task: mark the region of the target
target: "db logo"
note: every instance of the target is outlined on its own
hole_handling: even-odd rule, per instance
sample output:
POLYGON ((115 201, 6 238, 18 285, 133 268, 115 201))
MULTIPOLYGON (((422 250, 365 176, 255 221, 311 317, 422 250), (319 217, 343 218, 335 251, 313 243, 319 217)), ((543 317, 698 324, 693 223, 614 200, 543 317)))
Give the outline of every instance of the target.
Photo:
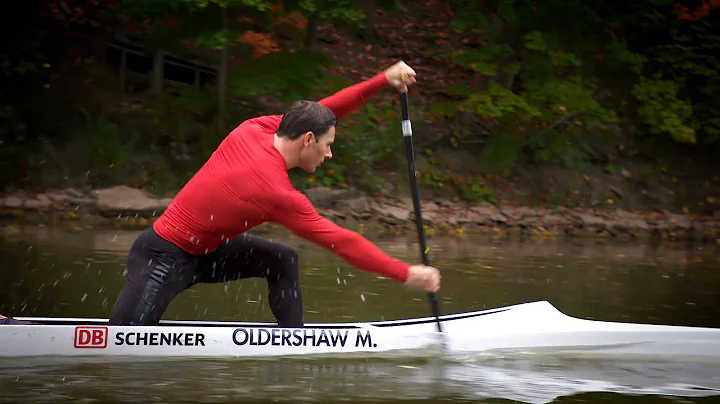
POLYGON ((81 326, 75 328, 74 345, 75 348, 107 348, 108 327, 91 326, 79 327, 81 326))

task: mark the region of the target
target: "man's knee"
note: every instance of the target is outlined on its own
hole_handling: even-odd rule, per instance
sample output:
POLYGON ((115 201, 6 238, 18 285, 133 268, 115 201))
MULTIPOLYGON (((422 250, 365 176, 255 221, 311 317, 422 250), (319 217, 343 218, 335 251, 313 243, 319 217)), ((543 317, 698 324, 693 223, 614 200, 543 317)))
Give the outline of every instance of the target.
POLYGON ((270 262, 266 269, 266 275, 269 280, 277 280, 298 279, 299 277, 298 253, 292 248, 281 244, 275 251, 275 260, 270 262))
POLYGON ((281 258, 284 262, 284 264, 289 266, 298 267, 299 256, 296 250, 290 247, 286 246, 283 252, 281 252, 281 258))

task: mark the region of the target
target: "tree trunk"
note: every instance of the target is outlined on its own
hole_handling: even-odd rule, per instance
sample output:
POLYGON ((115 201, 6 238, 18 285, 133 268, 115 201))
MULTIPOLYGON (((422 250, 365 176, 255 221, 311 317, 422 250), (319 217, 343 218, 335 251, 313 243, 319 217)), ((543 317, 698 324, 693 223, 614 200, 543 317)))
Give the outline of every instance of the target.
MULTIPOLYGON (((226 102, 227 80, 229 64, 229 51, 227 46, 224 46, 221 51, 220 60, 220 65, 218 71, 217 81, 218 93, 218 129, 222 131, 224 128, 226 102)), ((228 29, 228 21, 227 8, 222 7, 222 28, 224 32, 228 29)))
POLYGON ((513 63, 522 63, 526 53, 524 46, 525 45, 522 37, 520 33, 512 31, 505 35, 504 42, 510 44, 515 51, 515 55, 505 58, 498 63, 495 80, 500 83, 502 87, 511 91, 517 74, 503 71, 513 63))
POLYGON ((515 80, 515 74, 503 71, 510 63, 506 61, 499 64, 496 73, 496 81, 501 84, 501 86, 508 90, 512 90, 513 85, 515 80))
POLYGON ((365 41, 370 44, 375 44, 376 37, 375 34, 375 29, 377 22, 377 7, 374 0, 361 0, 362 4, 361 5, 366 14, 365 27, 362 33, 362 35, 365 41))
POLYGON ((317 29, 317 18, 314 14, 308 18, 308 24, 306 28, 306 33, 304 41, 304 46, 306 50, 310 50, 314 49, 315 41, 316 43, 317 29))
POLYGON ((164 49, 156 49, 153 62, 153 68, 151 80, 151 90, 153 94, 157 95, 161 94, 163 90, 164 72, 164 49))
POLYGON ((120 79, 119 77, 121 92, 121 94, 124 98, 127 88, 127 51, 123 48, 121 51, 121 60, 120 64, 119 73, 120 79))

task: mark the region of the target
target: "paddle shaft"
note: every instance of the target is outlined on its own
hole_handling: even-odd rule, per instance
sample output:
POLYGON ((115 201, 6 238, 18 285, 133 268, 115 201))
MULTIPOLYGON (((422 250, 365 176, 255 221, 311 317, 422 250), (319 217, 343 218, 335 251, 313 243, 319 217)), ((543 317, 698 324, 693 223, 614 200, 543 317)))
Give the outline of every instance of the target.
MULTIPOLYGON (((415 214, 415 220, 419 242, 422 261, 424 265, 431 266, 431 261, 429 255, 429 249, 426 244, 419 193, 419 187, 415 171, 415 165, 414 150, 412 138, 412 130, 409 111, 408 96, 408 92, 401 92, 402 122, 402 130, 404 138, 412 196, 415 214)), ((433 315, 435 316, 438 331, 442 333, 442 326, 439 318, 440 314, 438 301, 435 293, 431 292, 428 295, 433 315)))

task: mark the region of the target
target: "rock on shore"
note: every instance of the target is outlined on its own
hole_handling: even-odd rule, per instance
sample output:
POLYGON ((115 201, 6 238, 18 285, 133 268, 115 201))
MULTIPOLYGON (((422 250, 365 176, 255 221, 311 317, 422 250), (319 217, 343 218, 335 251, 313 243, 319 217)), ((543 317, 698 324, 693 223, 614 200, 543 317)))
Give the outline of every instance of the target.
MULTIPOLYGON (((558 235, 569 236, 645 237, 650 236, 699 240, 717 243, 720 217, 699 216, 666 212, 635 212, 564 207, 542 208, 483 203, 473 204, 441 200, 422 202, 422 218, 429 237, 439 232, 460 236, 475 232, 493 233, 514 231, 533 236, 550 237, 558 235)), ((172 198, 158 198, 145 191, 125 186, 115 186, 102 189, 82 191, 73 188, 49 190, 41 193, 19 192, 0 196, 0 211, 5 220, 28 220, 41 222, 51 219, 93 220, 111 224, 119 219, 145 226, 161 214, 171 202, 172 198)), ((342 190, 319 187, 304 191, 320 213, 346 227, 356 230, 373 228, 396 234, 414 230, 414 208, 410 198, 375 198, 353 190, 342 190)))

